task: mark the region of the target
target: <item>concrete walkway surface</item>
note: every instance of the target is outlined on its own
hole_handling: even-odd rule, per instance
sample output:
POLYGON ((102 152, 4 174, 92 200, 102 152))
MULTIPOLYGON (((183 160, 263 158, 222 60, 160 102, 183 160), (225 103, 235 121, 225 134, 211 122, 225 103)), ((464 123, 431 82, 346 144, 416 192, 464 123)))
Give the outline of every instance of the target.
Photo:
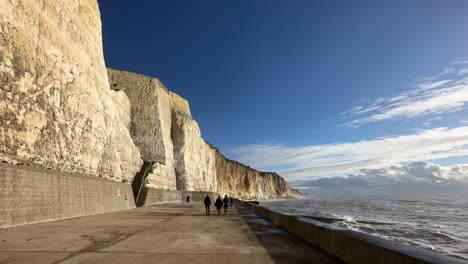
POLYGON ((168 263, 210 264, 223 263, 340 263, 340 261, 275 227, 267 221, 253 214, 246 208, 241 206, 231 207, 227 215, 218 216, 214 215, 205 216, 203 204, 199 203, 189 204, 168 204, 63 220, 5 229, 0 229, 0 263, 168 263))

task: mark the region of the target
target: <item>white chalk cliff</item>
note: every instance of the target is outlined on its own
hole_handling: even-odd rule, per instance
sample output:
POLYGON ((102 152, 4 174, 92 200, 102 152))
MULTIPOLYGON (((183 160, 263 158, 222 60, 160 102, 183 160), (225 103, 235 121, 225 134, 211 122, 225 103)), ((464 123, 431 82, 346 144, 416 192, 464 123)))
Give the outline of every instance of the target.
POLYGON ((212 191, 242 197, 268 198, 297 195, 277 173, 259 172, 244 165, 224 158, 219 151, 204 141, 197 123, 192 117, 187 100, 168 90, 158 79, 128 72, 106 69, 102 47, 101 21, 97 0, 74 1, 70 0, 52 1, 41 0, 31 1, 4 0, 0 4, 0 160, 9 163, 19 163, 73 173, 78 173, 102 177, 117 181, 131 182, 145 160, 155 162, 145 185, 151 188, 170 190, 212 191))
POLYGON ((9 1, 0 1, 0 147, 0 159, 13 163, 27 163, 69 172, 76 172, 120 180, 124 179, 131 180, 142 164, 140 152, 133 142, 123 122, 119 119, 117 110, 112 100, 113 91, 110 90, 103 55, 100 14, 97 1, 76 1, 72 0, 52 1, 41 0, 33 1, 9 1))

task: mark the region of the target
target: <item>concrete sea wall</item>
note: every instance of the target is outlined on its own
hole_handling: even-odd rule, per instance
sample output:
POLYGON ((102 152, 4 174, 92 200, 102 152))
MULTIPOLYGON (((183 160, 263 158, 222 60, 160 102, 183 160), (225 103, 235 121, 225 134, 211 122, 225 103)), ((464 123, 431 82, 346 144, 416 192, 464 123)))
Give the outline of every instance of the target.
POLYGON ((356 264, 428 264, 461 264, 466 262, 458 259, 446 256, 427 250, 417 248, 370 235, 337 227, 329 224, 310 219, 305 217, 282 214, 254 204, 248 203, 243 203, 247 206, 255 213, 267 219, 291 233, 341 259, 347 263, 356 264))
POLYGON ((186 202, 186 197, 190 195, 191 202, 199 202, 203 201, 206 195, 210 195, 213 204, 218 195, 220 194, 212 192, 185 191, 175 190, 163 190, 148 188, 147 193, 147 197, 145 201, 145 206, 150 206, 165 203, 182 202, 186 202))
POLYGON ((96 214, 120 210, 135 208, 131 185, 108 180, 97 177, 76 174, 72 174, 37 168, 0 163, 0 228, 36 223, 74 217, 96 214))

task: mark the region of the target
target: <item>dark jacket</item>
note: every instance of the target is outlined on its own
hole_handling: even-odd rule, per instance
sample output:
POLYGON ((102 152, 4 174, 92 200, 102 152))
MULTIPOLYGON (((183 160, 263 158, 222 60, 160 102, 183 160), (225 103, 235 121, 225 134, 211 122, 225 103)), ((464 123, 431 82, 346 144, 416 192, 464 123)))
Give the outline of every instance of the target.
POLYGON ((223 203, 221 199, 219 198, 217 198, 215 203, 215 207, 219 210, 222 208, 223 203))
POLYGON ((206 206, 212 205, 211 204, 211 200, 209 196, 206 196, 204 200, 205 207, 206 206))
POLYGON ((226 196, 223 200, 223 204, 225 208, 228 207, 229 207, 229 201, 227 197, 226 196))

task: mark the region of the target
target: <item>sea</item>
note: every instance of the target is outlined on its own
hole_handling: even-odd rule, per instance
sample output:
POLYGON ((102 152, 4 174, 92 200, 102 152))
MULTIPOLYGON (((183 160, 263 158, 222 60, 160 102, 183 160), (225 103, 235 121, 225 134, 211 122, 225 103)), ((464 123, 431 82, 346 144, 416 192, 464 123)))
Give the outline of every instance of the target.
POLYGON ((468 261, 468 197, 463 198, 459 197, 430 198, 424 197, 383 197, 379 196, 349 197, 309 197, 297 199, 261 201, 261 205, 274 211, 309 217, 343 227, 352 230, 430 250, 468 261))

